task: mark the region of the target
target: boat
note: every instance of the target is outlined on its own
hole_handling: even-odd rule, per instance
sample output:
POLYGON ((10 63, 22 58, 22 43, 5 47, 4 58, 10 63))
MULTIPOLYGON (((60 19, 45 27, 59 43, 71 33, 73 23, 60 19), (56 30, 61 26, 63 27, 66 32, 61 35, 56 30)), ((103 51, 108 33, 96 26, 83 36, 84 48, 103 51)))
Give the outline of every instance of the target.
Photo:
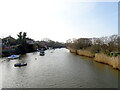
POLYGON ((27 63, 17 63, 13 65, 16 67, 27 66, 27 63))
POLYGON ((20 55, 12 55, 6 58, 10 59, 16 59, 20 57, 20 55))
POLYGON ((44 51, 40 51, 40 56, 44 56, 45 54, 45 52, 44 51))
POLYGON ((40 53, 40 56, 44 56, 46 54, 44 53, 40 53))

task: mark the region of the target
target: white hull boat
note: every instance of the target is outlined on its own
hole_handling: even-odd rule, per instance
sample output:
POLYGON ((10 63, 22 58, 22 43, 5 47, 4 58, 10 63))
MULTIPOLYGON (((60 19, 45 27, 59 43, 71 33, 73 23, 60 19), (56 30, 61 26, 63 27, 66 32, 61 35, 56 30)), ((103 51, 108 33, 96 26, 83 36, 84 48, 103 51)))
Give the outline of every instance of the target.
POLYGON ((9 59, 16 59, 20 57, 20 55, 12 55, 7 58, 9 59))

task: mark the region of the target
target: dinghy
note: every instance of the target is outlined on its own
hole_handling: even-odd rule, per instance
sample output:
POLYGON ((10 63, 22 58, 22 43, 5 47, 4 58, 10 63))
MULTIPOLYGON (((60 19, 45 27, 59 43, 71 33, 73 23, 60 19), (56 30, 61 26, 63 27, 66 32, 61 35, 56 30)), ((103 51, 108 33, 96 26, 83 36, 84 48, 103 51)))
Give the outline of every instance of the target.
POLYGON ((20 55, 12 55, 7 58, 9 59, 16 59, 20 57, 20 55))
POLYGON ((27 66, 27 63, 17 63, 13 65, 16 67, 27 66))

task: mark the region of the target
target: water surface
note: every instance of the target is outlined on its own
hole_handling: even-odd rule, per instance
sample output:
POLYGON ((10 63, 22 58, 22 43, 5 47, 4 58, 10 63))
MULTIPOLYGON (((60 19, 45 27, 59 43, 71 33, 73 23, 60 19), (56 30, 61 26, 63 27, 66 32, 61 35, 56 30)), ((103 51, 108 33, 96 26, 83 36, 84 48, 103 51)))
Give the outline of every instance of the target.
POLYGON ((109 66, 96 62, 89 58, 78 56, 69 52, 67 49, 58 49, 54 50, 47 50, 45 56, 39 56, 39 52, 29 53, 21 57, 19 61, 19 59, 13 60, 6 60, 6 58, 2 58, 1 61, 0 66, 2 66, 2 87, 5 88, 117 88, 118 86, 118 70, 116 70, 109 66), (25 67, 14 67, 14 64, 18 62, 27 62, 28 65, 25 67))

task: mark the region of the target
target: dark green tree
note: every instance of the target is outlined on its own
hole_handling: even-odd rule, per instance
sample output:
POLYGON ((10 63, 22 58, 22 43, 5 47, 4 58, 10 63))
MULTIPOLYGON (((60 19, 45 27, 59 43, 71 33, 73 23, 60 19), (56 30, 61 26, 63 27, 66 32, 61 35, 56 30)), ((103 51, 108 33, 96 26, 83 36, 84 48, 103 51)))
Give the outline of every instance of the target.
POLYGON ((28 33, 24 32, 22 38, 23 36, 23 40, 26 39, 27 34, 28 33))
POLYGON ((22 32, 19 32, 18 36, 17 34, 18 38, 18 39, 22 39, 22 32))

